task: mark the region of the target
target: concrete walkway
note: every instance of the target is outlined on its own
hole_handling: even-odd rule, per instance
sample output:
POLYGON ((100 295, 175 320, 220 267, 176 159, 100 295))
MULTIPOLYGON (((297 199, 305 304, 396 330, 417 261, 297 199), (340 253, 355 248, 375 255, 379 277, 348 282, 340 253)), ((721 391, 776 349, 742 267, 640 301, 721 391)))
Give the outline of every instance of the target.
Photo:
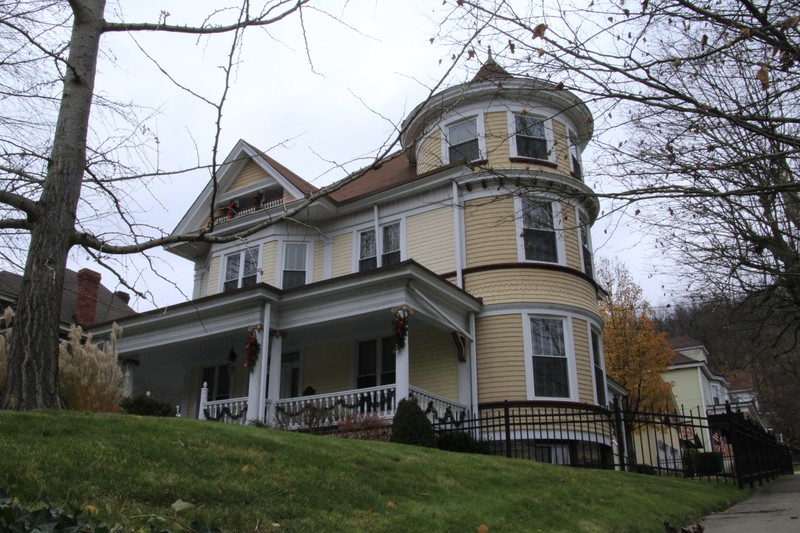
POLYGON ((760 532, 777 533, 800 532, 800 474, 781 476, 764 484, 752 497, 735 505, 724 512, 715 513, 704 518, 701 523, 705 528, 705 533, 749 533, 760 532))

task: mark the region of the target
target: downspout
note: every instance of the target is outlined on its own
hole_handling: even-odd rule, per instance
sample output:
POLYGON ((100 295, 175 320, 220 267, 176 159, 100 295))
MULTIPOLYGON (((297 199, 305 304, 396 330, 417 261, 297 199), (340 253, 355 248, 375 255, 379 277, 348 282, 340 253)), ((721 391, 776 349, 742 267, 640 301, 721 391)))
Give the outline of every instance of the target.
POLYGON ((462 211, 460 206, 459 197, 459 189, 457 181, 453 179, 452 184, 453 218, 454 232, 454 245, 455 267, 457 278, 456 283, 457 287, 463 289, 463 258, 462 251, 463 251, 461 215, 462 211))
POLYGON ((379 232, 379 213, 378 206, 376 203, 373 207, 373 227, 375 236, 376 258, 376 266, 378 267, 382 266, 382 256, 383 246, 382 239, 379 232))
POLYGON ((476 329, 475 313, 471 312, 469 315, 469 327, 472 338, 470 345, 470 355, 469 353, 471 372, 471 394, 472 392, 471 406, 473 417, 477 417, 479 415, 478 411, 477 366, 476 329))

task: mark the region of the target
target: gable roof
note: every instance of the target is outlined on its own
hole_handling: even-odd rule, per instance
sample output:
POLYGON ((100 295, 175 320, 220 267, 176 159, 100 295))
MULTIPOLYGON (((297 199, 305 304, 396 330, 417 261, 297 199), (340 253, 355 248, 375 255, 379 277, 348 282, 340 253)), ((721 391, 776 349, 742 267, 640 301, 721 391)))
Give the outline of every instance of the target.
MULTIPOLYGON (((120 292, 113 292, 101 283, 98 287, 95 314, 95 323, 113 321, 137 313, 127 304, 128 293, 120 292)), ((77 272, 67 268, 66 272, 60 312, 60 322, 64 325, 68 325, 78 323, 75 313, 77 303, 80 296, 77 272)), ((12 272, 0 271, 0 294, 5 302, 16 303, 22 285, 22 276, 12 272)), ((92 324, 81 324, 85 326, 92 324)))

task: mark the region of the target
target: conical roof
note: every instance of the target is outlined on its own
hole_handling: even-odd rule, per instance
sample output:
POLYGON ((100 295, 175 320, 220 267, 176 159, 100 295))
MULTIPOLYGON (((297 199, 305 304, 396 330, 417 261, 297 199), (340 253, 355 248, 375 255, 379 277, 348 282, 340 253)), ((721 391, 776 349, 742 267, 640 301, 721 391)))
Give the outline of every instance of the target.
POLYGON ((497 63, 494 61, 490 48, 489 50, 487 59, 476 74, 471 81, 474 82, 488 81, 513 78, 513 76, 504 69, 497 63))

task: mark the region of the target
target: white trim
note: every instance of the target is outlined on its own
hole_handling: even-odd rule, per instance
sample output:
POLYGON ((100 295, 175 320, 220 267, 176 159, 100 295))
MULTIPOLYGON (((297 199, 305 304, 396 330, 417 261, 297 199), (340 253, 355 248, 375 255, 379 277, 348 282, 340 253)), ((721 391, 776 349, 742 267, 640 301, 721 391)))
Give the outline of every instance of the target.
POLYGON ((605 408, 607 405, 600 404, 596 382, 595 367, 595 359, 594 346, 592 340, 592 333, 596 332, 599 344, 600 358, 600 368, 603 373, 603 385, 605 394, 605 403, 608 404, 609 400, 607 374, 605 363, 605 354, 602 336, 602 330, 594 324, 587 321, 587 336, 589 348, 590 363, 592 370, 592 380, 595 404, 605 408))
POLYGON ((595 256, 593 248, 591 229, 592 229, 591 218, 588 213, 576 206, 575 209, 575 214, 576 226, 579 249, 580 263, 581 271, 588 275, 593 279, 595 279, 595 256), (586 272, 585 266, 584 247, 581 233, 581 228, 583 225, 582 217, 585 217, 587 229, 586 231, 587 239, 587 246, 590 252, 591 266, 591 272, 586 272))
POLYGON ((454 243, 454 265, 456 272, 456 285, 460 288, 464 288, 463 277, 463 267, 464 263, 462 254, 463 246, 463 226, 462 224, 463 210, 459 203, 459 194, 460 192, 457 180, 453 180, 452 185, 452 207, 453 211, 452 215, 453 219, 454 243))
POLYGON ((521 317, 523 328, 523 344, 527 400, 571 401, 575 402, 579 401, 576 356, 572 330, 573 324, 571 315, 536 311, 538 312, 522 313, 521 317), (566 353, 569 391, 569 397, 535 396, 533 373, 532 333, 530 323, 532 318, 560 319, 563 325, 564 343, 566 353))
POLYGON ((571 135, 579 141, 578 135, 573 127, 567 124, 564 124, 566 137, 565 142, 567 149, 567 157, 569 165, 570 174, 574 175, 575 171, 570 151, 571 146, 575 147, 578 163, 581 168, 581 175, 575 177, 578 179, 583 180, 583 169, 582 152, 580 148, 580 144, 573 145, 571 135))
POLYGON ((552 118, 553 112, 543 113, 540 108, 529 109, 521 107, 518 109, 507 110, 508 142, 510 157, 528 160, 532 162, 541 161, 546 161, 552 163, 556 163, 555 145, 552 118), (543 122, 547 154, 547 158, 543 159, 526 156, 522 156, 517 153, 516 135, 517 135, 515 115, 524 115, 539 119, 543 122))
MULTIPOLYGON (((406 248, 406 216, 398 217, 388 217, 382 221, 376 218, 373 224, 369 226, 362 224, 349 231, 343 231, 342 234, 351 233, 354 235, 352 245, 352 273, 360 272, 360 263, 361 259, 360 252, 361 245, 360 244, 362 234, 369 231, 375 231, 375 251, 376 268, 381 268, 383 266, 383 230, 385 227, 397 224, 399 228, 400 248, 400 261, 407 259, 406 248)), ((377 206, 374 207, 377 215, 377 206)))
POLYGON ((251 249, 256 248, 256 258, 255 262, 256 268, 256 284, 262 281, 262 244, 260 241, 254 244, 247 244, 242 248, 228 252, 220 252, 220 267, 217 291, 219 293, 226 292, 224 288, 226 280, 227 262, 228 257, 238 254, 240 257, 239 271, 237 279, 237 288, 241 288, 241 284, 243 276, 243 271, 245 262, 243 259, 246 252, 251 249))

